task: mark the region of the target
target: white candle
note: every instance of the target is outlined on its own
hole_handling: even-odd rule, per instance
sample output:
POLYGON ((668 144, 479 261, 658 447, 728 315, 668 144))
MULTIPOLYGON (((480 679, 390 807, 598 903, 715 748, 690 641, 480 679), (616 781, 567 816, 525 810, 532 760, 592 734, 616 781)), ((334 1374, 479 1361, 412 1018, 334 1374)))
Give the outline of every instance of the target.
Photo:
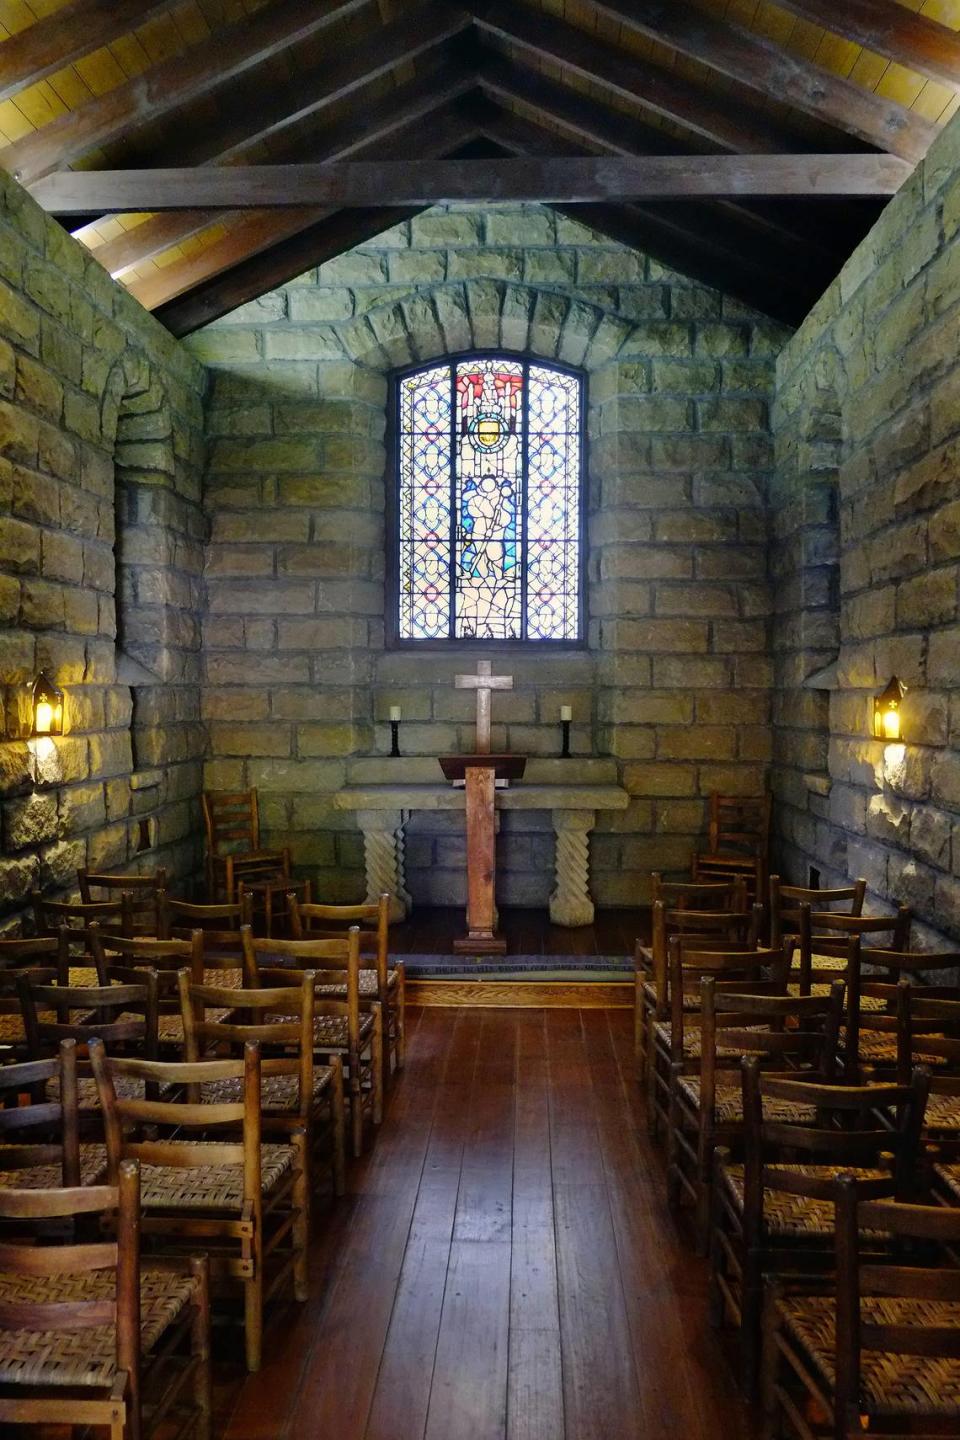
POLYGON ((560 718, 562 722, 570 722, 572 719, 572 707, 568 705, 562 705, 560 708, 560 718))
POLYGON ((391 722, 399 722, 401 719, 401 706, 391 706, 390 708, 389 717, 391 722))

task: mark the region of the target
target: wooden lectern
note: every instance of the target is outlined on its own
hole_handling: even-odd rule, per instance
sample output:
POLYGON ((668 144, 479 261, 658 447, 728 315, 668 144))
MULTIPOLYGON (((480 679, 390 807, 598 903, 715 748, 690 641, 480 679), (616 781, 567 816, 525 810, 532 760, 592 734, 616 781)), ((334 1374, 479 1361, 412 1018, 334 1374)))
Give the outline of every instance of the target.
POLYGON ((513 677, 491 675, 491 662, 480 661, 476 675, 455 677, 456 688, 475 688, 477 692, 477 754, 439 757, 444 776, 452 782, 465 781, 467 850, 467 936, 454 941, 454 950, 459 953, 505 953, 506 943, 496 932, 498 919, 495 898, 496 870, 495 835, 495 782, 522 778, 526 762, 524 756, 490 753, 490 690, 512 688, 513 677))

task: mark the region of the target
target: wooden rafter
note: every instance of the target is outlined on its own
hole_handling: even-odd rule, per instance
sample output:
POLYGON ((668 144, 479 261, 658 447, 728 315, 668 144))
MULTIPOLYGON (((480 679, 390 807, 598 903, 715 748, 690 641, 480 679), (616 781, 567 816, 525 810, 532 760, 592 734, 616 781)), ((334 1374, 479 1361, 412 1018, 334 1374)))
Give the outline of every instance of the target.
POLYGON ((891 155, 733 155, 558 157, 531 163, 522 159, 473 160, 468 166, 455 161, 389 160, 138 170, 59 172, 30 187, 35 199, 52 215, 197 208, 282 209, 305 205, 363 206, 502 201, 562 203, 684 199, 698 197, 805 195, 892 195, 913 172, 910 163, 891 155))
MULTIPOLYGON (((492 57, 478 75, 481 92, 500 105, 518 106, 538 124, 544 123, 578 146, 586 145, 588 151, 623 155, 692 153, 691 147, 675 141, 665 133, 522 66, 492 57)), ((774 240, 806 254, 811 252, 839 260, 834 232, 839 222, 842 235, 859 239, 863 228, 862 218, 837 215, 838 202, 831 202, 831 230, 825 231, 819 209, 813 213, 806 207, 781 205, 777 216, 750 207, 743 202, 719 202, 728 213, 770 233, 774 240)), ((497 124, 503 125, 502 110, 497 124)))
MULTIPOLYGON (((280 158, 299 159, 308 149, 313 158, 329 160, 341 159, 362 151, 456 99, 472 84, 471 75, 455 64, 425 86, 423 76, 363 107, 362 112, 308 137, 301 137, 280 158)), ((225 218, 221 211, 194 211, 159 213, 132 229, 93 249, 94 257, 114 275, 143 262, 225 218)), ((256 134, 250 148, 260 139, 256 134)))
POLYGON ((773 153, 801 149, 795 138, 781 132, 769 119, 745 106, 727 104, 700 87, 690 84, 674 71, 659 68, 551 16, 540 15, 521 6, 495 4, 475 17, 480 30, 515 48, 538 64, 545 57, 566 71, 599 86, 602 91, 673 122, 689 135, 730 152, 773 153))
POLYGON ((781 7, 850 41, 941 83, 960 89, 960 34, 926 15, 915 13, 895 0, 791 0, 776 0, 781 7))
POLYGON ((215 42, 192 47, 189 51, 161 62, 140 75, 55 120, 0 152, 0 165, 28 184, 98 147, 114 142, 138 127, 155 122, 337 22, 343 21, 369 4, 369 0, 317 0, 306 6, 299 0, 278 0, 277 4, 266 7, 218 32, 215 42))
POLYGON ((137 28, 159 15, 172 10, 179 0, 71 0, 71 2, 0 43, 0 102, 9 99, 24 89, 137 28))
MULTIPOLYGON (((278 211, 253 210, 243 214, 225 236, 182 261, 165 267, 154 275, 130 285, 130 292, 148 309, 155 309, 248 259, 328 220, 337 212, 334 207, 302 206, 293 209, 278 211)), ((475 137, 476 125, 457 108, 450 106, 415 123, 393 137, 387 152, 409 149, 426 156, 449 153, 475 137)), ((370 152, 379 152, 385 147, 378 137, 369 146, 370 152)), ((391 222, 385 218, 379 228, 386 228, 391 222)))
POLYGON ((727 21, 721 21, 690 6, 654 0, 586 0, 591 10, 646 38, 666 44, 688 59, 694 60, 763 95, 773 95, 812 116, 881 149, 915 163, 922 159, 937 133, 937 127, 909 109, 791 53, 765 37, 727 21))

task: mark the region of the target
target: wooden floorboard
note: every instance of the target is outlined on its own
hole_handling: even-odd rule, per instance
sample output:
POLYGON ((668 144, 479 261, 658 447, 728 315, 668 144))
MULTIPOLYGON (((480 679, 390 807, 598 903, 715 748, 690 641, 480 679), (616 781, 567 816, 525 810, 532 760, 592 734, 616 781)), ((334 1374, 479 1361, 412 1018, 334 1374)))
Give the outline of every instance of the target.
POLYGON ((632 1075, 632 1017, 626 1011, 410 1009, 408 1067, 391 1092, 385 1122, 371 1150, 350 1170, 348 1195, 317 1212, 308 1303, 278 1306, 268 1317, 264 1368, 257 1376, 243 1377, 233 1349, 218 1343, 216 1434, 228 1440, 638 1440, 642 1436, 753 1440, 757 1432, 737 1393, 722 1344, 706 1322, 706 1273, 665 1204, 662 1156, 645 1137, 642 1105, 632 1075))

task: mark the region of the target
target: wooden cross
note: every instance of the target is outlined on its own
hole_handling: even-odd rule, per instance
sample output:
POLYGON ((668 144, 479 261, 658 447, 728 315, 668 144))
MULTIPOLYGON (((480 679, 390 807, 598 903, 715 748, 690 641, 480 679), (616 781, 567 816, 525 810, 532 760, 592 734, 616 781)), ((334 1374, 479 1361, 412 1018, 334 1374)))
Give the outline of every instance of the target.
POLYGON ((475 689, 477 693, 477 708, 475 753, 480 754, 489 754, 491 746, 491 690, 507 690, 513 688, 513 676, 493 676, 491 661, 478 661, 476 674, 460 675, 455 676, 455 689, 475 689))

